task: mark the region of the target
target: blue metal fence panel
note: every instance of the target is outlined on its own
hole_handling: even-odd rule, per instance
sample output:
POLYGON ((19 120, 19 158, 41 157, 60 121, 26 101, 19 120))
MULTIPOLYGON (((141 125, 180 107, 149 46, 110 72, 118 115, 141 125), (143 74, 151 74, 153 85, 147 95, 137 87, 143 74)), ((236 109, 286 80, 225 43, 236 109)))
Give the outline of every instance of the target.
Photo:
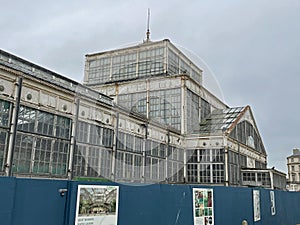
POLYGON ((252 194, 252 190, 248 188, 218 187, 214 187, 214 202, 215 224, 242 224, 242 220, 247 220, 249 225, 253 225, 252 220, 253 222, 253 215, 252 194))
POLYGON ((161 205, 157 205, 161 215, 162 220, 162 224, 171 224, 182 225, 193 224, 193 216, 192 187, 187 185, 166 185, 162 184, 161 186, 160 199, 161 205))
POLYGON ((65 214, 66 196, 61 196, 59 189, 67 189, 67 181, 57 180, 48 180, 26 179, 17 179, 17 183, 15 193, 15 199, 13 221, 13 225, 56 225, 60 225, 64 224, 65 214))
POLYGON ((162 203, 163 199, 160 198, 161 189, 159 185, 136 186, 132 186, 120 185, 119 210, 119 225, 136 224, 140 224, 151 225, 155 222, 160 225, 162 219, 160 213, 160 207, 162 203))
POLYGON ((6 222, 4 223, 10 225, 12 220, 13 215, 14 201, 15 201, 14 196, 15 193, 16 179, 11 177, 4 177, 0 179, 0 203, 1 201, 0 208, 0 221, 6 222))

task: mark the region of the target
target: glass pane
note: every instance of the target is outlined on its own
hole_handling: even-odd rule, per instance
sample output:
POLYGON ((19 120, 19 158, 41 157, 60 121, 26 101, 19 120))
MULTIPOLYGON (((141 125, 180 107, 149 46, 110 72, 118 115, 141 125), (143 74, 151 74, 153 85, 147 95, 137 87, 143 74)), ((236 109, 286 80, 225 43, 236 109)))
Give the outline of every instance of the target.
POLYGON ((57 175, 66 175, 67 169, 68 158, 69 148, 69 143, 65 141, 60 140, 56 140, 54 144, 54 147, 52 155, 52 174, 57 175))
POLYGON ((51 152, 51 147, 52 139, 47 139, 37 138, 36 142, 36 146, 34 160, 33 173, 41 174, 48 173, 50 172, 51 152))
POLYGON ((10 104, 11 105, 9 102, 2 100, 0 100, 0 126, 8 127, 9 119, 10 104))
POLYGON ((86 146, 78 145, 77 144, 74 154, 74 161, 73 166, 74 176, 86 176, 85 171, 86 166, 87 162, 86 155, 86 146))
POLYGON ((38 111, 37 122, 38 122, 37 133, 50 136, 53 136, 54 122, 54 115, 46 112, 38 111))
POLYGON ((68 118, 60 116, 57 116, 56 132, 56 136, 59 137, 63 138, 68 139, 70 138, 71 126, 71 120, 68 118))
POLYGON ((13 172, 22 173, 30 173, 31 156, 33 148, 34 138, 35 137, 27 135, 21 134, 17 134, 16 138, 16 142, 14 154, 13 165, 13 172))
POLYGON ((83 143, 88 143, 88 138, 89 124, 84 122, 79 121, 78 123, 77 130, 77 141, 83 143))
POLYGON ((20 107, 20 108, 18 120, 17 129, 20 130, 29 132, 33 133, 34 131, 35 122, 36 116, 36 110, 23 106, 20 107))
POLYGON ((3 168, 3 164, 5 155, 3 154, 5 154, 6 146, 6 142, 7 132, 3 131, 0 131, 0 168, 4 169, 3 168))

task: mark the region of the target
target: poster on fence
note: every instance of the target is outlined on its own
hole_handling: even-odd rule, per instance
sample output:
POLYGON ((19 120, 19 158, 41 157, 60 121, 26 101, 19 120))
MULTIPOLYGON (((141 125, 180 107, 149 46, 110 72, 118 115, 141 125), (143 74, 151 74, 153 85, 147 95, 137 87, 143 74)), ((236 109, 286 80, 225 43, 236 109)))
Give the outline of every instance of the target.
POLYGON ((199 188, 193 188, 193 207, 194 225, 212 225, 214 224, 214 220, 213 199, 213 189, 199 188))
POLYGON ((254 222, 259 221, 261 219, 260 210, 260 191, 258 190, 253 190, 253 202, 254 222))
POLYGON ((118 211, 118 206, 119 186, 91 185, 78 185, 77 196, 76 212, 75 225, 117 225, 118 211))

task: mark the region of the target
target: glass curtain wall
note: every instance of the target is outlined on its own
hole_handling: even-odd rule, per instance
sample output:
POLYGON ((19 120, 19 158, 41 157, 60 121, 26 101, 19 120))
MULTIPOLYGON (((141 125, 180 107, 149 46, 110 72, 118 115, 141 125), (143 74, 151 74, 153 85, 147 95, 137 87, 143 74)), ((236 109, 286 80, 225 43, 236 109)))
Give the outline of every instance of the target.
POLYGON ((181 120, 181 90, 179 88, 175 89, 157 90, 150 91, 150 107, 149 118, 156 120, 164 124, 169 125, 178 130, 180 130, 181 120))
POLYGON ((112 80, 126 80, 131 79, 136 77, 136 71, 137 53, 135 52, 132 52, 128 53, 120 54, 112 56, 112 76, 111 74, 112 80))
POLYGON ((164 181, 166 178, 166 168, 165 170, 166 162, 166 145, 152 140, 147 140, 146 145, 146 161, 145 174, 146 182, 153 182, 164 181))
POLYGON ((224 149, 193 149, 195 150, 189 149, 191 150, 187 150, 187 173, 188 171, 187 178, 188 183, 210 183, 208 184, 215 183, 224 183, 224 149))
POLYGON ((205 100, 201 98, 201 110, 200 119, 201 123, 203 121, 210 115, 211 111, 211 105, 205 100))
POLYGON ((155 75, 163 74, 164 72, 164 57, 165 59, 164 52, 164 48, 159 46, 149 49, 142 49, 139 52, 138 75, 139 78, 152 76, 155 75))
MULTIPOLYGON (((149 93, 150 98, 149 103, 149 107, 150 109, 149 114, 149 118, 170 126, 180 131, 181 125, 181 90, 178 88, 174 89, 157 90, 151 90, 149 93)), ((124 95, 118 95, 118 102, 120 105, 132 110, 133 111, 141 114, 146 116, 147 112, 147 108, 146 91, 141 93, 137 93, 124 95)))
POLYGON ((2 100, 0 100, 0 165, 3 172, 4 168, 4 163, 6 155, 8 144, 8 139, 10 124, 9 122, 10 118, 10 113, 11 105, 12 105, 10 102, 2 100))
POLYGON ((241 184, 240 183, 240 171, 241 167, 246 167, 246 158, 245 160, 244 156, 240 155, 237 153, 233 151, 229 150, 228 153, 228 169, 229 183, 235 185, 241 184))
POLYGON ((253 126, 250 122, 246 121, 241 121, 243 122, 238 123, 231 133, 230 132, 230 137, 252 148, 261 153, 265 153, 265 150, 262 142, 258 134, 253 126))
POLYGON ((176 51, 177 52, 174 51, 170 48, 167 49, 168 52, 167 73, 171 75, 182 74, 186 74, 188 75, 199 84, 201 84, 202 80, 201 75, 202 77, 201 72, 197 72, 196 68, 189 62, 187 61, 189 60, 184 59, 183 54, 176 51))
POLYGON ((189 90, 187 90, 187 101, 186 105, 187 121, 187 133, 196 133, 198 130, 199 132, 200 120, 199 114, 200 116, 200 97, 191 91, 189 90))
POLYGON ((139 92, 139 93, 121 94, 118 95, 118 103, 119 105, 131 110, 131 111, 139 113, 146 116, 147 112, 146 99, 146 92, 139 92))
POLYGON ((99 59, 90 61, 89 62, 87 65, 88 69, 89 83, 104 83, 110 80, 111 74, 111 57, 104 57, 99 59))
POLYGON ((86 66, 88 74, 88 83, 90 84, 103 83, 117 81, 128 80, 138 78, 147 77, 164 73, 164 63, 165 59, 164 52, 164 47, 158 46, 149 46, 146 48, 139 48, 127 50, 121 50, 116 53, 109 52, 91 60, 87 59, 86 66))
POLYGON ((180 148, 178 148, 174 146, 168 146, 167 161, 167 176, 168 182, 183 182, 184 180, 183 168, 184 166, 184 150, 180 148))
POLYGON ((183 150, 172 146, 167 147, 167 145, 153 140, 146 140, 146 144, 145 157, 143 154, 143 146, 144 140, 140 137, 128 133, 120 132, 119 131, 117 141, 116 171, 116 179, 120 181, 132 181, 141 182, 143 178, 142 175, 143 167, 145 166, 145 179, 146 183, 165 181, 172 182, 183 182, 183 150), (142 164, 144 156, 145 158, 145 165, 142 164))
POLYGON ((143 138, 138 136, 123 132, 119 131, 117 138, 117 149, 116 160, 115 177, 117 181, 129 181, 142 182, 142 172, 143 142, 143 138))
POLYGON ((269 171, 264 172, 262 171, 243 171, 242 174, 242 183, 243 185, 252 186, 262 186, 266 188, 270 188, 271 186, 271 182, 270 175, 269 171))
POLYGON ((95 56, 88 56, 86 60, 86 66, 88 77, 87 84, 99 84, 103 83, 141 78, 165 74, 166 73, 170 75, 183 74, 187 74, 200 85, 202 81, 202 74, 201 70, 191 63, 189 59, 180 51, 168 44, 166 46, 164 42, 159 42, 145 45, 139 45, 134 48, 122 49, 110 52, 104 52, 95 56))
POLYGON ((73 168, 75 177, 100 177, 110 179, 112 170, 111 172, 112 151, 114 132, 112 129, 89 123, 81 121, 78 121, 77 130, 77 143, 76 148, 74 154, 74 159, 73 168))
POLYGON ((20 108, 18 119, 16 140, 13 161, 13 173, 30 174, 56 176, 66 177, 70 144, 71 126, 71 119, 66 117, 42 111, 21 105, 20 108))

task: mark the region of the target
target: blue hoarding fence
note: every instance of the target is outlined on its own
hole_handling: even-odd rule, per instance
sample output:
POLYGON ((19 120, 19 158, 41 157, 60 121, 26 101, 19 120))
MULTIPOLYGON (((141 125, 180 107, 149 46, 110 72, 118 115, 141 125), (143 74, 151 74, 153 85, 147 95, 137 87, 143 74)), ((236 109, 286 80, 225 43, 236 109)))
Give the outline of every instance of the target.
MULTIPOLYGON (((208 193, 213 191, 213 212, 203 212, 203 216, 211 215, 212 220, 203 220, 204 223, 218 225, 241 225, 243 220, 247 221, 249 225, 292 225, 300 224, 300 193, 275 190, 272 195, 272 190, 256 188, 231 187, 164 184, 140 185, 109 183, 69 181, 65 180, 31 179, 10 177, 0 177, 0 225, 74 225, 76 217, 77 193, 79 185, 92 185, 93 187, 112 186, 118 186, 118 210, 117 219, 118 225, 191 225, 202 222, 194 220, 195 215, 201 217, 201 213, 197 207, 202 207, 195 203, 195 193, 207 193, 202 191, 208 189, 208 193), (253 193, 259 193, 258 206, 257 210, 257 204, 253 193)), ((204 206, 207 204, 204 200, 204 206)))

